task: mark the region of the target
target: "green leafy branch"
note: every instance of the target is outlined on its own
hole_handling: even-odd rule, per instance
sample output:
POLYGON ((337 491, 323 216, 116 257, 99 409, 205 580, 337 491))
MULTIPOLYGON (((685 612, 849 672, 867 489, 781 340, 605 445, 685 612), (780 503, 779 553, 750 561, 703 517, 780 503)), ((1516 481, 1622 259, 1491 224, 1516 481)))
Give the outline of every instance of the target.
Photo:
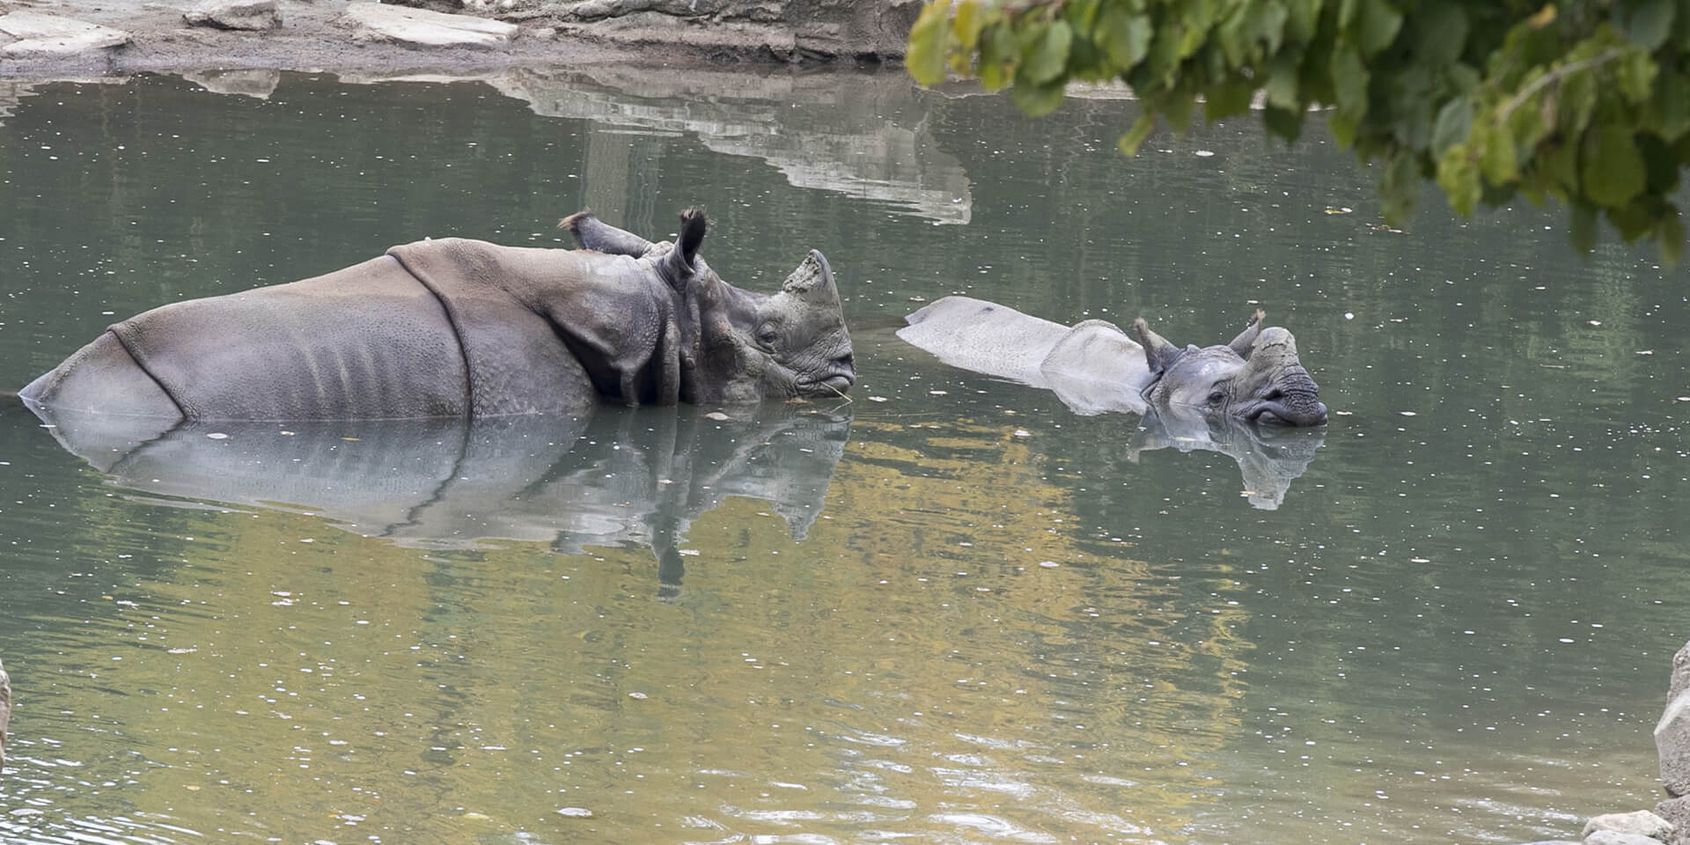
POLYGON ((1059 107, 1069 84, 1118 81, 1130 86, 1144 107, 1118 144, 1130 156, 1161 124, 1185 132, 1200 105, 1206 122, 1248 112, 1257 105, 1269 133, 1294 142, 1310 109, 1326 109, 1330 134, 1363 162, 1378 163, 1384 212, 1393 223, 1407 218, 1422 181, 1434 180, 1462 215, 1524 195, 1535 203, 1557 200, 1571 207, 1571 238, 1584 250, 1594 245, 1598 219, 1605 218, 1625 240, 1652 237, 1670 262, 1678 260, 1684 238, 1679 212, 1671 198, 1690 153, 1690 0, 1597 0, 1541 5, 1539 0, 1464 2, 1457 0, 936 0, 925 7, 910 33, 907 68, 919 82, 932 86, 952 75, 975 77, 989 90, 1007 89, 1017 106, 1035 118, 1059 107))

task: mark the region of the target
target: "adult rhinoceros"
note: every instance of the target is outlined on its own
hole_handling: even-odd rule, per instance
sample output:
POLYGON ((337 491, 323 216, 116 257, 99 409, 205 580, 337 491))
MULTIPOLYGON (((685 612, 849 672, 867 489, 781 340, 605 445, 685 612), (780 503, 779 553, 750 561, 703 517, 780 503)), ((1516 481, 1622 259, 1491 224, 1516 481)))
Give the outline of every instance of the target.
POLYGON ((580 412, 600 400, 623 404, 738 403, 766 398, 840 396, 856 379, 851 345, 833 275, 824 256, 813 249, 774 296, 741 291, 721 280, 698 253, 708 226, 702 212, 683 213, 678 244, 650 242, 580 212, 562 221, 583 247, 579 250, 519 248, 451 237, 394 247, 383 256, 313 279, 163 306, 119 323, 19 393, 35 407, 174 419, 235 420, 384 419, 580 412))
POLYGON ((1226 417, 1291 426, 1315 426, 1327 422, 1327 407, 1318 400, 1318 387, 1300 361, 1293 335, 1282 327, 1263 328, 1264 313, 1258 309, 1243 331, 1226 345, 1177 347, 1152 331, 1141 317, 1132 324, 1133 338, 1106 320, 1088 320, 1069 326, 1037 318, 998 304, 962 296, 951 295, 908 315, 897 336, 954 366, 1054 390, 1064 402, 1082 414, 1122 411, 1142 414, 1159 409, 1179 409, 1216 418, 1226 417))

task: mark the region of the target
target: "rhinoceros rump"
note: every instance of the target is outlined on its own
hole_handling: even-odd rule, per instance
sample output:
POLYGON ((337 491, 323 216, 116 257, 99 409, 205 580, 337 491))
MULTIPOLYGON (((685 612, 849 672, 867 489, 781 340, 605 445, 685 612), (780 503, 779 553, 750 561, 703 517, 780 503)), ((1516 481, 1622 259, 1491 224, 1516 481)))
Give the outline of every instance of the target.
POLYGON ((822 254, 812 250, 774 296, 741 291, 721 280, 697 252, 708 226, 701 212, 683 213, 680 244, 653 243, 609 226, 584 212, 565 219, 583 250, 519 248, 453 238, 397 246, 378 258, 304 281, 168 305, 120 322, 19 393, 32 407, 171 419, 234 420, 378 419, 571 413, 603 400, 623 404, 723 403, 842 394, 856 379, 851 347, 832 273, 822 254))

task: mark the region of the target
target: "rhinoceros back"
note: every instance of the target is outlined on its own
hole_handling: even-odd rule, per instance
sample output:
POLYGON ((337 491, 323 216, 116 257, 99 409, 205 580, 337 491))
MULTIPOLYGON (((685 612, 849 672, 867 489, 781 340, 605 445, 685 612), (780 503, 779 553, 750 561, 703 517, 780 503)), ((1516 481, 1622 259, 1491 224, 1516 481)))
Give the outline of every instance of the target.
POLYGON ((460 348, 440 302, 392 258, 382 257, 314 278, 217 297, 187 301, 157 308, 112 326, 110 331, 139 365, 162 386, 187 418, 272 420, 412 418, 463 415, 467 410, 467 382, 460 348))
POLYGON ((160 307, 120 323, 22 391, 24 399, 48 409, 210 420, 394 419, 569 412, 589 407, 596 397, 591 380, 546 319, 510 296, 501 286, 500 248, 483 242, 448 239, 396 247, 387 255, 312 279, 160 307))

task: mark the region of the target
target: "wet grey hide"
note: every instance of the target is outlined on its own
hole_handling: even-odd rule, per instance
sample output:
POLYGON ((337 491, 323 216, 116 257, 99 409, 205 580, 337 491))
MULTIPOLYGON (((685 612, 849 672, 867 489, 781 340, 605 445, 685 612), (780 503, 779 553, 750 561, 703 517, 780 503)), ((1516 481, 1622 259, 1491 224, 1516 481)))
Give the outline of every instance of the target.
POLYGON ((950 365, 1051 390, 1077 413, 1129 412, 1143 414, 1160 409, 1186 409, 1213 418, 1227 417, 1270 424, 1309 426, 1326 423, 1327 409, 1318 399, 1318 387, 1300 363, 1293 336, 1282 327, 1262 328, 1263 313, 1258 311, 1231 343, 1206 347, 1177 347, 1154 333, 1142 319, 1135 321, 1131 336, 1107 321, 1088 320, 1068 326, 1034 317, 999 304, 961 296, 949 296, 908 315, 898 337, 950 365))
POLYGON ((679 243, 651 242, 609 226, 584 212, 565 220, 583 250, 520 248, 452 237, 393 247, 382 257, 303 281, 163 306, 119 323, 20 392, 31 407, 169 419, 228 420, 387 419, 573 413, 603 401, 622 404, 726 403, 842 395, 856 379, 851 347, 831 269, 813 249, 775 295, 744 292, 721 280, 698 253, 708 227, 702 212, 683 213, 679 243))

